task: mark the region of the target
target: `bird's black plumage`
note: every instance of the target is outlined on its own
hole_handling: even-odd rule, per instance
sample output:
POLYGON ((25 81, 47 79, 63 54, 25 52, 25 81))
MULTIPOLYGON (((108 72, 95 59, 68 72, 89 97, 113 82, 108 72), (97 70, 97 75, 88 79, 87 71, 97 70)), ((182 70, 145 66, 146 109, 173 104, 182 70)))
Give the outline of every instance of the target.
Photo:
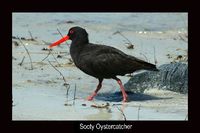
POLYGON ((133 73, 134 71, 143 69, 145 70, 149 70, 156 71, 158 70, 155 65, 149 63, 130 55, 128 55, 117 49, 113 47, 104 45, 101 45, 89 43, 88 34, 85 29, 84 29, 80 27, 74 27, 70 29, 69 30, 68 35, 64 37, 60 40, 49 46, 51 47, 56 46, 62 42, 70 39, 72 42, 70 48, 70 54, 76 66, 81 70, 87 74, 92 76, 98 78, 99 82, 99 83, 96 89, 92 95, 88 97, 88 100, 92 100, 97 94, 97 93, 101 88, 103 79, 106 78, 111 78, 117 80, 123 95, 123 101, 127 101, 127 95, 124 88, 122 83, 121 80, 116 77, 117 75, 121 75, 122 76, 129 73, 133 73))
POLYGON ((130 55, 128 55, 117 49, 113 47, 108 46, 89 43, 88 39, 88 35, 86 31, 83 29, 79 27, 74 27, 69 30, 69 31, 68 35, 72 41, 72 43, 70 49, 70 53, 73 60, 76 66, 84 72, 88 74, 97 78, 114 78, 118 75, 122 75, 122 76, 129 73, 133 73, 134 71, 143 69, 146 70, 157 70, 155 65, 148 63, 130 55))

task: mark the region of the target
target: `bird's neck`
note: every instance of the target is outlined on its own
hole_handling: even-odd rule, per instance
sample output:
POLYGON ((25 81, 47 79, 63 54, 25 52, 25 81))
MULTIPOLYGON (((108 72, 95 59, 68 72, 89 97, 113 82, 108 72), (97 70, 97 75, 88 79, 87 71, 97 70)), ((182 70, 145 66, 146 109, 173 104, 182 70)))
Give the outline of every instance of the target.
POLYGON ((82 37, 82 39, 76 38, 74 41, 73 39, 70 47, 70 54, 72 58, 74 61, 75 63, 76 61, 74 60, 78 60, 79 59, 79 55, 84 47, 89 44, 89 42, 88 38, 83 39, 82 37))
POLYGON ((81 38, 77 37, 76 39, 72 40, 71 47, 69 48, 73 49, 77 49, 76 50, 80 49, 89 43, 89 39, 87 38, 81 38))
POLYGON ((89 43, 89 40, 87 36, 81 37, 83 36, 77 36, 76 39, 72 40, 72 43, 83 44, 85 44, 89 43))

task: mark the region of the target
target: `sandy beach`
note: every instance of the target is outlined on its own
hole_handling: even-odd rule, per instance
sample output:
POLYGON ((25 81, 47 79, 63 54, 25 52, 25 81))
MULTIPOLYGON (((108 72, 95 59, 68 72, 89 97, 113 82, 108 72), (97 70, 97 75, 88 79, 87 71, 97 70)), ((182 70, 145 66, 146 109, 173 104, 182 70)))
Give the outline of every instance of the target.
MULTIPOLYGON (((104 80, 102 88, 96 97, 93 101, 87 101, 85 98, 95 90, 98 80, 84 73, 77 68, 70 59, 69 48, 66 43, 61 45, 53 49, 47 58, 49 51, 45 50, 49 44, 61 38, 61 36, 58 32, 57 27, 63 35, 66 35, 69 28, 78 25, 86 29, 89 34, 89 38, 90 42, 112 46, 121 50, 126 53, 147 61, 154 64, 156 56, 157 66, 175 61, 183 61, 175 59, 180 55, 187 57, 188 48, 187 35, 187 14, 182 13, 173 15, 161 13, 149 16, 145 14, 134 13, 124 14, 87 14, 77 13, 73 15, 69 13, 57 14, 17 13, 13 13, 13 36, 25 37, 21 42, 17 39, 13 37, 12 52, 12 96, 13 100, 12 115, 12 120, 126 120, 188 120, 188 95, 156 88, 150 88, 143 93, 129 93, 129 102, 125 103, 121 102, 122 98, 118 84, 114 80, 108 79, 104 80), (118 34, 113 34, 119 31, 134 44, 134 49, 127 49, 127 40, 118 34), (64 86, 64 82, 62 76, 51 65, 49 61, 63 74, 68 85, 64 86), (24 46, 28 49, 32 60, 33 69, 31 71, 31 64, 24 46), (28 31, 30 31, 35 40, 26 40, 32 37, 28 31), (119 23, 126 19, 128 22, 119 23)), ((118 76, 124 84, 131 78, 128 76, 118 76)), ((70 41, 66 42, 70 45, 70 41)))

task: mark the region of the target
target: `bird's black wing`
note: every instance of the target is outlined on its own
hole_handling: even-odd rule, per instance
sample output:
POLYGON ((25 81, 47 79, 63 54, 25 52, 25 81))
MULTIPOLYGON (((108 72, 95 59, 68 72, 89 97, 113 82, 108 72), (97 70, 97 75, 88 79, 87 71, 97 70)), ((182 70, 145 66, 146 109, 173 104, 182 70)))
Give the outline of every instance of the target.
POLYGON ((153 65, 137 58, 133 56, 128 55, 117 49, 116 48, 104 45, 98 45, 92 44, 84 48, 79 56, 78 67, 83 71, 88 74, 98 78, 113 78, 117 75, 123 75, 134 72, 134 71, 142 69, 150 69, 155 67, 155 65, 153 65))
POLYGON ((92 64, 92 71, 95 71, 93 72, 99 75, 106 76, 126 75, 125 74, 134 72, 135 70, 142 69, 142 63, 143 61, 136 58, 132 56, 130 56, 115 48, 107 46, 99 46, 102 48, 96 49, 98 50, 94 52, 94 57, 92 64))

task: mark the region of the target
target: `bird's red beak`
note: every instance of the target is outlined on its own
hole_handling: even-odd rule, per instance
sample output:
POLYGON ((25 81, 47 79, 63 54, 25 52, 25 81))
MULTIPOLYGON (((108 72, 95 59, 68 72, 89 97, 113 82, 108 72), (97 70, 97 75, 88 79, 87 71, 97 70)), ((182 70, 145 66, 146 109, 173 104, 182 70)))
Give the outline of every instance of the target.
POLYGON ((65 36, 59 40, 55 42, 48 46, 48 48, 51 48, 60 44, 65 41, 69 40, 69 36, 67 36, 69 35, 65 36))

